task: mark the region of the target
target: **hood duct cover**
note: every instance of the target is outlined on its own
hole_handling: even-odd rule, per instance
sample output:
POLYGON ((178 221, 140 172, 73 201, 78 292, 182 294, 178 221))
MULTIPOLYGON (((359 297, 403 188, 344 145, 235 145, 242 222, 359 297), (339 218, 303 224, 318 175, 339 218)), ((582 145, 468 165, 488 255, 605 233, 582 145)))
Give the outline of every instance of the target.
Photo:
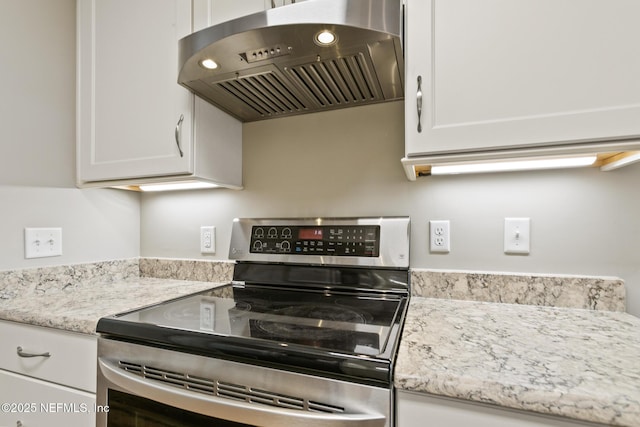
POLYGON ((178 82, 201 97, 241 120, 247 122, 402 99, 404 70, 401 40, 402 26, 402 0, 308 0, 303 2, 276 8, 227 22, 194 33, 179 41, 180 69, 178 82), (318 33, 329 29, 338 39, 327 47, 314 41, 318 33), (213 60, 219 65, 215 70, 206 69, 201 63, 207 59, 213 60))

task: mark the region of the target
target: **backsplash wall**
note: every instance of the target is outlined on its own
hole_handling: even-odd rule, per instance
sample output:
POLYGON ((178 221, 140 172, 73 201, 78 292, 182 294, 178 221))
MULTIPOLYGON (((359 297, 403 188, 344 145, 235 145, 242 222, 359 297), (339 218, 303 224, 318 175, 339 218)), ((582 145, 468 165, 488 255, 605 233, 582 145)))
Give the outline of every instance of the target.
POLYGON ((639 164, 606 174, 593 169, 430 178, 408 183, 398 160, 403 156, 403 103, 391 103, 244 125, 244 191, 220 190, 148 195, 115 190, 75 189, 75 0, 25 1, 14 0, 3 5, 0 32, 6 40, 20 39, 20 44, 7 44, 1 75, 0 122, 6 130, 0 140, 5 153, 0 158, 0 237, 0 270, 133 258, 137 256, 226 260, 231 222, 235 216, 285 216, 410 215, 412 219, 412 268, 536 273, 612 275, 626 279, 628 311, 640 317, 640 199, 637 188, 640 177, 639 164), (63 227, 63 256, 54 258, 24 259, 24 227, 63 227), (532 247, 530 256, 509 256, 502 254, 502 223, 505 216, 528 216, 532 222, 532 247), (450 219, 452 251, 440 256, 427 252, 428 219, 450 219), (217 252, 213 257, 199 254, 199 226, 217 226, 217 252), (41 61, 47 62, 47 79, 41 79, 41 61), (37 50, 41 55, 27 54, 37 50))
POLYGON ((421 178, 417 183, 407 181, 399 161, 403 154, 403 107, 400 102, 245 124, 243 128, 244 191, 213 190, 143 195, 141 207, 141 257, 227 259, 231 223, 234 217, 410 215, 412 222, 411 266, 415 268, 618 276, 626 281, 629 312, 640 316, 640 199, 637 188, 640 177, 640 164, 607 173, 591 169, 421 178), (531 253, 527 256, 505 255, 502 250, 504 217, 531 217, 531 253), (431 254, 428 250, 428 222, 431 218, 451 220, 451 253, 431 254), (199 228, 204 225, 216 226, 217 253, 211 257, 199 253, 199 228))
POLYGON ((0 163, 0 271, 43 266, 60 265, 135 257, 139 256, 139 194, 106 189, 79 190, 75 186, 75 28, 76 0, 34 1, 13 0, 0 3, 0 38, 2 42, 2 63, 0 69, 0 125, 3 130, 0 139, 1 150, 0 163), (24 259, 24 227, 62 227, 63 256, 32 259, 24 259))

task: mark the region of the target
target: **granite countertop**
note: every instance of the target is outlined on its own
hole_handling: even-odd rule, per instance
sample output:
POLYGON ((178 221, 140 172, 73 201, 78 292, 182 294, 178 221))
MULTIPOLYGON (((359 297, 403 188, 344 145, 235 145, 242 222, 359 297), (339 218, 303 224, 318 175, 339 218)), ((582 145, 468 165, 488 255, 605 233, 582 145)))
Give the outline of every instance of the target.
POLYGON ((102 317, 119 313, 223 285, 224 283, 203 282, 152 278, 136 278, 114 282, 104 286, 78 286, 70 290, 62 290, 38 295, 20 296, 9 299, 0 299, 0 319, 88 334, 94 334, 98 320, 102 317))
MULTIPOLYGON (((412 294, 395 369, 395 384, 398 389, 444 396, 529 411, 621 426, 640 426, 640 319, 624 312, 625 299, 624 284, 620 279, 570 276, 516 275, 440 271, 412 269, 412 294)), ((234 263, 154 259, 133 259, 69 266, 0 272, 0 319, 93 334, 99 318, 223 285, 231 280, 234 263)))
POLYGON ((621 426, 640 426, 640 318, 621 312, 428 298, 413 295, 410 302, 395 371, 395 384, 398 389, 457 398, 546 414, 621 426))
POLYGON ((126 259, 85 264, 58 266, 0 272, 0 319, 94 335, 98 320, 104 316, 116 314, 227 284, 232 277, 233 263, 225 262, 198 262, 186 260, 137 259, 126 259))

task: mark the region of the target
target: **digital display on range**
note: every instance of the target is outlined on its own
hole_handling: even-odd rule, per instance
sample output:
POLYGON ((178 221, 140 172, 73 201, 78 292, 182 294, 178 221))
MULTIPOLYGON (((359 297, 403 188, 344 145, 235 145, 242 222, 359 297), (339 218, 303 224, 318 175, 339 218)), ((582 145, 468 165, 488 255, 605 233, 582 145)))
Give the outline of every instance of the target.
POLYGON ((322 240, 323 236, 323 232, 322 228, 300 228, 298 234, 298 238, 302 240, 322 240))
POLYGON ((357 225, 345 226, 341 225, 303 226, 262 225, 260 226, 252 226, 250 253, 293 255, 349 256, 366 257, 378 257, 380 244, 380 225, 357 225))

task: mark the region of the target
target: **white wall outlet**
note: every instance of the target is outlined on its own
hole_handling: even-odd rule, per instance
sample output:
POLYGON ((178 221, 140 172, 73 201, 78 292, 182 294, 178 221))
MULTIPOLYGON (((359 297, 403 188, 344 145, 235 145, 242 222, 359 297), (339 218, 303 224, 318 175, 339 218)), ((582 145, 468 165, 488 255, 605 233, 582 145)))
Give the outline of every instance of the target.
POLYGON ((61 256, 62 254, 62 228, 25 228, 24 236, 25 252, 25 259, 35 258, 61 256))
POLYGON ((450 252, 450 225, 449 220, 429 220, 430 228, 430 251, 440 253, 446 253, 450 252))
POLYGON ((215 226, 202 226, 200 229, 200 247, 201 253, 210 254, 215 254, 215 226))
POLYGON ((507 254, 530 254, 530 218, 505 218, 504 227, 504 252, 507 254))

